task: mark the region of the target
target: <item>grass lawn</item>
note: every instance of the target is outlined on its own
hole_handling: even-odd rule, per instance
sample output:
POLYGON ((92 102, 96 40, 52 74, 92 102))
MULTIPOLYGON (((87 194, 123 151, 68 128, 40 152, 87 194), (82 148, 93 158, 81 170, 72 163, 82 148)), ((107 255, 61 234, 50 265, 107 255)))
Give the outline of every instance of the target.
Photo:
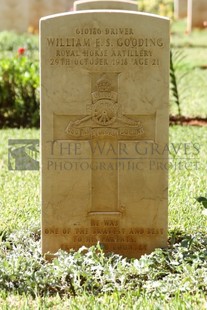
MULTIPOLYGON (((207 117, 207 91, 206 93, 207 85, 207 60, 206 56, 207 48, 207 30, 199 31, 201 30, 195 30, 190 34, 186 34, 186 20, 182 20, 180 21, 172 23, 171 32, 171 48, 173 53, 177 52, 181 54, 183 60, 177 63, 177 68, 178 88, 180 96, 180 101, 181 111, 183 115, 188 116, 196 116, 207 117)), ((171 105, 171 114, 177 114, 177 110, 176 106, 172 100, 171 105)))
POLYGON ((8 171, 8 157, 7 140, 13 138, 21 139, 32 138, 39 138, 39 130, 29 129, 15 130, 11 129, 1 130, 0 164, 1 168, 0 189, 0 223, 2 240, 0 251, 0 309, 7 309, 131 309, 205 309, 205 296, 207 292, 207 217, 203 213, 204 208, 196 201, 196 197, 205 195, 207 190, 206 183, 206 167, 207 161, 206 146, 206 128, 174 126, 170 128, 170 136, 169 201, 169 249, 157 250, 149 256, 143 256, 141 260, 132 260, 128 261, 118 256, 105 257, 102 251, 97 256, 97 249, 89 250, 87 255, 82 252, 68 255, 61 253, 59 258, 51 264, 46 263, 41 259, 39 233, 40 228, 39 171, 8 171), (65 274, 71 275, 70 282, 65 274))

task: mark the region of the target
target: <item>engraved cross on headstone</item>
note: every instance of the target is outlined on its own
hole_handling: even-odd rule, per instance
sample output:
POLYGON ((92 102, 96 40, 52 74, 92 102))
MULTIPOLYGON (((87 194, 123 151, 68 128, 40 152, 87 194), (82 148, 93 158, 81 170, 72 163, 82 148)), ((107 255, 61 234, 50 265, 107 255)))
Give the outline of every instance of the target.
POLYGON ((109 74, 103 73, 95 73, 91 75, 92 88, 91 97, 91 101, 88 107, 89 113, 83 117, 71 120, 67 125, 65 132, 69 140, 87 140, 91 144, 92 154, 91 162, 93 163, 96 160, 103 160, 104 162, 102 169, 92 169, 92 204, 89 214, 102 214, 113 215, 121 213, 121 206, 119 206, 118 195, 118 176, 119 154, 119 142, 122 140, 139 140, 144 133, 142 123, 138 120, 122 114, 121 107, 118 100, 118 79, 119 73, 114 72, 109 74), (117 169, 110 169, 110 164, 114 163, 115 161, 117 169))

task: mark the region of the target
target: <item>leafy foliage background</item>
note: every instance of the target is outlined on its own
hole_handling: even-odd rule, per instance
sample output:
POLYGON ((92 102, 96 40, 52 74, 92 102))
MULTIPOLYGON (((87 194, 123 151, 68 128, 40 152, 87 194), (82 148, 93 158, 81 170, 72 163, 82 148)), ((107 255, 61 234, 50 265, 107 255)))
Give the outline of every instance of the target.
POLYGON ((0 128, 9 127, 13 128, 26 127, 39 127, 39 108, 40 104, 39 87, 39 72, 38 49, 38 37, 30 35, 18 35, 12 32, 0 32, 0 49, 1 53, 0 64, 0 128), (24 54, 17 53, 20 49, 25 50, 24 54))

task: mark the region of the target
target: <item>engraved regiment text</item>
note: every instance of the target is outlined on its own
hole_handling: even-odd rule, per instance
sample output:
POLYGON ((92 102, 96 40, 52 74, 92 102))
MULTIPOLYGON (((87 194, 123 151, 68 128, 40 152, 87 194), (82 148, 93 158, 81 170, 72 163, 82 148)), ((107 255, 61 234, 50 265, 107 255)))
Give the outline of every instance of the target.
POLYGON ((46 43, 47 47, 52 49, 51 57, 49 59, 49 65, 54 66, 127 66, 131 65, 136 66, 159 66, 161 62, 159 55, 159 50, 164 48, 164 43, 162 38, 138 36, 132 28, 75 28, 72 34, 65 37, 46 37, 46 43))

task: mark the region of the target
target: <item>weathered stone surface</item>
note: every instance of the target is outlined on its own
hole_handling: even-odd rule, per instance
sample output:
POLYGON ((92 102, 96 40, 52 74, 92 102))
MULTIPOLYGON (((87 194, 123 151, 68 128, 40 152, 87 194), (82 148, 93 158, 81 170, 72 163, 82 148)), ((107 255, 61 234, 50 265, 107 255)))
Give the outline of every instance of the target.
POLYGON ((200 29, 207 27, 207 1, 205 0, 188 0, 188 13, 187 28, 188 32, 191 32, 193 28, 202 28, 200 29))
POLYGON ((0 31, 5 30, 13 30, 17 32, 25 32, 29 30, 34 31, 38 30, 39 26, 39 19, 44 16, 57 13, 68 11, 73 7, 73 0, 28 0, 30 1, 23 0, 0 0, 0 31))
POLYGON ((42 200, 42 252, 54 254, 60 248, 66 250, 77 249, 83 245, 90 246, 99 241, 103 245, 106 252, 114 252, 130 257, 139 257, 144 253, 149 253, 157 247, 165 247, 167 243, 167 179, 168 108, 169 44, 169 20, 148 14, 126 11, 97 10, 62 14, 41 19, 41 98, 42 200))
POLYGON ((174 0, 174 14, 176 19, 181 19, 187 17, 187 4, 188 0, 174 0))
POLYGON ((1 0, 0 13, 0 30, 15 30, 21 32, 27 31, 28 25, 28 18, 27 14, 28 12, 28 1, 20 0, 19 1, 13 0, 1 0))
POLYGON ((73 1, 69 0, 42 0, 29 0, 29 26, 35 29, 39 29, 39 22, 40 18, 49 15, 53 14, 62 13, 68 11, 72 8, 73 4, 73 1))
POLYGON ((74 2, 74 9, 75 11, 80 10, 84 10, 103 9, 111 9, 128 10, 137 11, 138 6, 136 1, 132 1, 128 0, 129 1, 121 0, 80 0, 74 2))

